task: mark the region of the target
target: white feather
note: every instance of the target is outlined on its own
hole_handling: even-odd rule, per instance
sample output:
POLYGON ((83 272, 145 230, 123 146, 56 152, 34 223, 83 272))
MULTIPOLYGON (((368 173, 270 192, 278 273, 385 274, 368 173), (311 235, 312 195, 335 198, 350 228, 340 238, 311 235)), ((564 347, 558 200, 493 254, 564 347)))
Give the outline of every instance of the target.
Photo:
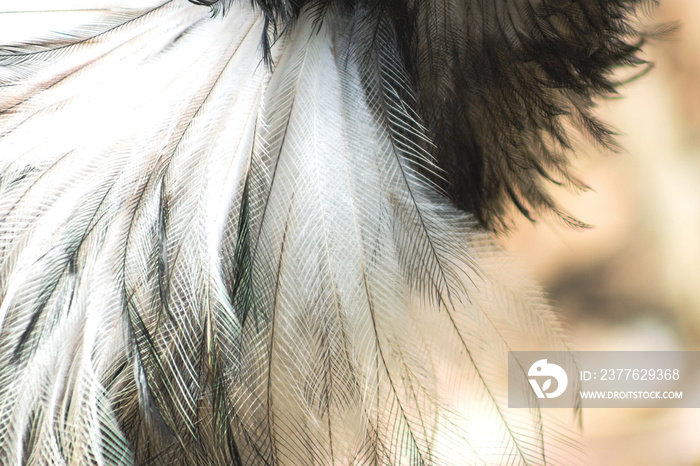
POLYGON ((387 56, 380 73, 373 62, 346 51, 341 21, 318 24, 303 13, 290 33, 273 46, 274 66, 268 69, 258 53, 264 19, 243 2, 233 3, 227 15, 212 18, 207 9, 176 0, 153 6, 92 6, 83 11, 86 2, 33 2, 31 12, 2 13, 3 21, 48 15, 67 21, 34 45, 3 52, 0 130, 0 460, 7 464, 129 464, 136 462, 242 464, 543 464, 550 426, 539 411, 507 410, 506 351, 534 346, 565 349, 553 319, 536 288, 512 274, 512 266, 467 215, 450 206, 414 166, 435 167, 429 156, 403 133, 429 140, 402 94, 403 70, 387 56), (361 76, 379 75, 364 86, 361 76))

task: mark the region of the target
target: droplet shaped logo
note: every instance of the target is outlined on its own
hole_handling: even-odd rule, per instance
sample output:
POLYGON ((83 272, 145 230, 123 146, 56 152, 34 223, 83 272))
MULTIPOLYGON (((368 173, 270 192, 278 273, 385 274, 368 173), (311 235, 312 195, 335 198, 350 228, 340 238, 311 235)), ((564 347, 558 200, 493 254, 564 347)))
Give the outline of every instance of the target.
POLYGON ((568 376, 562 367, 556 364, 547 362, 547 359, 541 359, 532 364, 528 372, 528 377, 537 377, 535 378, 528 378, 529 382, 538 398, 555 398, 561 395, 566 390, 568 383, 568 376), (556 387, 553 391, 549 392, 552 387, 552 379, 557 381, 556 387), (540 386, 538 379, 546 377, 540 386))

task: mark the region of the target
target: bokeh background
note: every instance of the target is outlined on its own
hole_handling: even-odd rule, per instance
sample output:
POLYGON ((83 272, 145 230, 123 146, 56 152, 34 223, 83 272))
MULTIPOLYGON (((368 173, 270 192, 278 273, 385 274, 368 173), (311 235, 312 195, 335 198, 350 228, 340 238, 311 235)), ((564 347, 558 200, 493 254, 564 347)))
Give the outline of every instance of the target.
MULTIPOLYGON (((574 230, 550 218, 534 224, 522 220, 515 231, 502 240, 507 248, 515 252, 543 285, 572 335, 572 348, 578 350, 700 350, 700 0, 660 0, 660 5, 640 21, 652 28, 664 23, 680 23, 677 30, 662 40, 653 41, 645 47, 646 58, 656 65, 645 77, 619 87, 621 97, 601 102, 598 114, 620 132, 620 153, 614 154, 583 146, 575 165, 578 174, 593 190, 583 193, 556 191, 561 204, 578 218, 596 227, 590 230, 574 230)), ((700 465, 700 409, 588 409, 583 412, 583 465, 700 465)), ((632 74, 628 69, 620 72, 622 80, 632 74)))

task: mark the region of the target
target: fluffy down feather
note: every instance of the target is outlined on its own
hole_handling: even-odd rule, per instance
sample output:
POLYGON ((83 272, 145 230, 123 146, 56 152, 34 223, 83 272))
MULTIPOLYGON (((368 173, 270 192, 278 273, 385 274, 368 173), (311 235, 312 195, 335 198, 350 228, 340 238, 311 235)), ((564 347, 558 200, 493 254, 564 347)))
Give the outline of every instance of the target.
POLYGON ((612 91, 607 75, 612 65, 634 61, 627 22, 634 1, 298 1, 215 2, 213 10, 184 1, 28 0, 14 11, 3 5, 0 20, 0 276, 0 464, 538 464, 554 461, 566 443, 567 430, 549 421, 534 404, 531 411, 506 409, 506 352, 515 348, 565 349, 559 330, 537 288, 523 278, 480 226, 503 220, 504 198, 509 197, 523 210, 555 206, 539 188, 547 169, 564 172, 565 161, 547 141, 568 145, 560 119, 572 118, 597 135, 607 134, 588 114, 592 94, 612 91))

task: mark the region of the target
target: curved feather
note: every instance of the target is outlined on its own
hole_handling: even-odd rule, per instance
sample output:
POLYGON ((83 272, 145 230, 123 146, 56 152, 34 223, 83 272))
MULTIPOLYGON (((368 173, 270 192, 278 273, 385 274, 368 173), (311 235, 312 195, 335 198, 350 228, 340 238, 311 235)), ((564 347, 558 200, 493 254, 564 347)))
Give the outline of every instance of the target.
MULTIPOLYGON (((384 21, 393 31, 391 49, 408 74, 408 88, 417 101, 414 107, 430 139, 440 143, 424 145, 442 169, 438 174, 431 170, 424 173, 440 186, 456 206, 473 214, 483 226, 496 230, 508 229, 514 208, 533 221, 542 214, 553 213, 570 225, 581 227, 587 226, 563 210, 548 192, 549 183, 586 189, 585 185, 570 173, 568 161, 581 135, 605 147, 614 149, 613 131, 594 116, 595 99, 616 95, 617 80, 613 72, 618 66, 649 65, 640 55, 641 48, 652 33, 638 32, 636 12, 657 3, 653 0, 324 0, 255 0, 265 17, 266 29, 262 43, 266 58, 270 61, 270 45, 276 37, 291 29, 304 9, 308 8, 315 22, 324 22, 330 10, 351 16, 360 11, 373 22, 384 21)), ((225 9, 232 0, 201 0, 195 2, 225 9)), ((371 53, 377 42, 354 43, 361 53, 371 53)))
MULTIPOLYGON (((179 0, 121 7, 65 0, 49 8, 39 1, 23 12, 3 12, 0 17, 27 20, 51 13, 71 24, 25 37, 20 33, 1 48, 0 137, 0 462, 11 464, 538 464, 556 460, 568 433, 538 410, 506 409, 507 351, 527 347, 565 349, 558 325, 537 288, 523 278, 471 215, 453 206, 441 132, 426 105, 426 88, 442 94, 441 84, 415 71, 400 45, 407 39, 391 15, 398 2, 316 2, 282 11, 276 2, 221 2, 222 14, 179 0)), ((480 13, 527 14, 496 2, 480 13)), ((514 43, 523 32, 504 23, 503 39, 514 43)), ((435 24, 437 12, 424 11, 440 38, 450 23, 435 24)), ((452 64, 443 64, 440 75, 459 83, 452 64)), ((442 8, 440 1, 424 7, 406 1, 405 9, 442 8)), ((503 95, 487 90, 482 96, 499 104, 503 95)), ((430 60, 441 61, 445 51, 440 45, 430 60)))

